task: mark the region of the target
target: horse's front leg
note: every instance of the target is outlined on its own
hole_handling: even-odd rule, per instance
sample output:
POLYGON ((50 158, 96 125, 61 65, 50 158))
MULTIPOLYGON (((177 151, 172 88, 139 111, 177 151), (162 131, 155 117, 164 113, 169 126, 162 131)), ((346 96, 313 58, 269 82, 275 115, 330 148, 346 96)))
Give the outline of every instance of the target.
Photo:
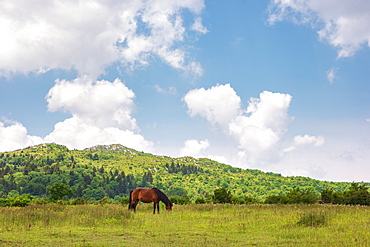
POLYGON ((155 214, 156 208, 156 202, 153 202, 153 214, 155 214))

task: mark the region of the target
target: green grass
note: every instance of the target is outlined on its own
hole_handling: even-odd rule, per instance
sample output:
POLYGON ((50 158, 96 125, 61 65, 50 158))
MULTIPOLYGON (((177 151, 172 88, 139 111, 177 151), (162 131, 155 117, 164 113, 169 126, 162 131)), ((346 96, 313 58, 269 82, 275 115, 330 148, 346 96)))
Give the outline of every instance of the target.
POLYGON ((160 215, 152 215, 152 204, 138 205, 137 213, 128 212, 127 208, 119 205, 108 204, 106 205, 81 205, 73 206, 51 205, 30 206, 23 208, 0 208, 0 246, 147 246, 370 246, 370 207, 352 206, 317 205, 192 205, 175 206, 172 213, 166 212, 163 207, 160 215))

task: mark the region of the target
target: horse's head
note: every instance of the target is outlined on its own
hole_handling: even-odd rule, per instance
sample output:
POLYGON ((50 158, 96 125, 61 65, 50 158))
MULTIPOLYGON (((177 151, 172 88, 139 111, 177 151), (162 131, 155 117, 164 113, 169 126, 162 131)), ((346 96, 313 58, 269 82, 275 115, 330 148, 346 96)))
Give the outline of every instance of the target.
POLYGON ((166 210, 168 211, 172 211, 172 207, 173 205, 174 204, 170 203, 166 205, 166 210))

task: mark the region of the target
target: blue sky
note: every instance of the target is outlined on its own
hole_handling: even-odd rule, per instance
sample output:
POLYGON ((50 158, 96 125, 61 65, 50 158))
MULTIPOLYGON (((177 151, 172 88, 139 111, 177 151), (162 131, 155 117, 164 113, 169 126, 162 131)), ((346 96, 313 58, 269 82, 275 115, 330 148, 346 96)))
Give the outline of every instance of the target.
POLYGON ((104 1, 95 0, 88 3, 71 1, 48 1, 31 2, 27 1, 0 2, 0 135, 0 151, 10 151, 45 142, 55 142, 71 148, 81 149, 99 144, 119 143, 129 147, 159 155, 206 157, 235 166, 275 172, 290 176, 307 176, 322 180, 349 181, 370 181, 370 69, 370 27, 370 3, 366 0, 358 0, 354 3, 348 0, 250 1, 245 0, 221 1, 188 0, 179 2, 166 0, 104 1))

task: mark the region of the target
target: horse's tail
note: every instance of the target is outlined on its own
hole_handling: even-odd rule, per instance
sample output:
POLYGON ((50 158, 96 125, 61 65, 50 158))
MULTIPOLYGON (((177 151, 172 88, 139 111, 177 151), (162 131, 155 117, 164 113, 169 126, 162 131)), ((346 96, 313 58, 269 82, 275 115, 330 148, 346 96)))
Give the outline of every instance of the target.
POLYGON ((129 204, 128 209, 132 209, 132 196, 133 190, 130 191, 129 200, 129 204))

